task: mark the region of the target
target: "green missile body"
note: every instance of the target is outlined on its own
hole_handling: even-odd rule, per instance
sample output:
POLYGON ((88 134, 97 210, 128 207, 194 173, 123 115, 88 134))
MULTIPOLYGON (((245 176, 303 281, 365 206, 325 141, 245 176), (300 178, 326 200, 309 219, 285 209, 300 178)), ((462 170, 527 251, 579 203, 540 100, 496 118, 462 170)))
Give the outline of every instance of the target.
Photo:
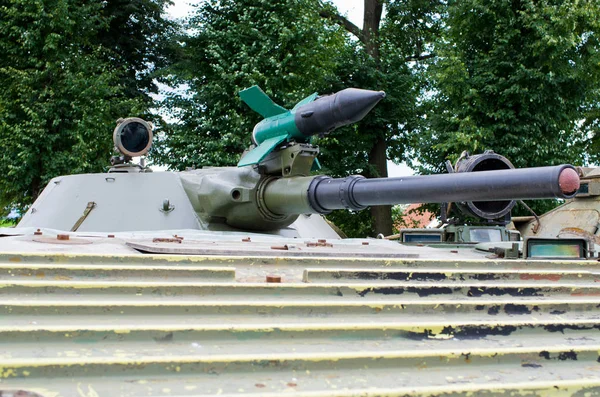
POLYGON ((332 95, 320 97, 315 93, 300 101, 292 110, 288 110, 276 104, 256 85, 238 93, 242 100, 252 109, 266 118, 255 125, 252 136, 256 147, 246 154, 238 163, 238 167, 257 164, 280 144, 287 141, 308 142, 313 135, 320 134, 327 134, 337 128, 360 121, 385 96, 385 92, 350 88, 338 92, 332 95))

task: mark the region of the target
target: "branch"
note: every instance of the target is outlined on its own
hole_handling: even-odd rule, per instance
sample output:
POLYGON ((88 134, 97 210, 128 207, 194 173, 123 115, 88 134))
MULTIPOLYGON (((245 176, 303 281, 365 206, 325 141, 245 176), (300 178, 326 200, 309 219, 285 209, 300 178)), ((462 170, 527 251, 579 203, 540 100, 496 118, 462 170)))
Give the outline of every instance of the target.
MULTIPOLYGON (((357 37, 363 44, 366 44, 364 35, 361 29, 360 29, 354 24, 346 18, 340 14, 336 13, 324 8, 323 8, 318 12, 321 17, 329 19, 346 29, 350 33, 357 37)), ((322 7, 324 5, 321 3, 322 7)))
POLYGON ((403 60, 406 62, 416 61, 420 61, 432 58, 436 56, 436 54, 435 53, 432 53, 428 54, 415 55, 407 57, 403 60))

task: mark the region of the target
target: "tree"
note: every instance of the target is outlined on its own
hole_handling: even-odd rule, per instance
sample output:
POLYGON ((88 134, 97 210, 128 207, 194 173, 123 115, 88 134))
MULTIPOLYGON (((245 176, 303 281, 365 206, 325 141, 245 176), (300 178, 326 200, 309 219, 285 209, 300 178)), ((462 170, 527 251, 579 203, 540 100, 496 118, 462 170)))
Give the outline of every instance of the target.
MULTIPOLYGON (((398 162, 405 160, 410 153, 413 140, 413 132, 418 124, 419 111, 417 105, 425 84, 419 62, 433 57, 430 44, 439 29, 439 12, 443 5, 440 1, 424 0, 401 0, 395 1, 365 0, 365 4, 362 29, 352 23, 329 4, 321 3, 320 15, 342 26, 354 39, 348 55, 344 57, 337 73, 343 85, 379 90, 384 90, 387 94, 386 99, 379 104, 372 115, 356 126, 349 127, 322 141, 324 158, 339 161, 324 161, 330 173, 337 176, 359 173, 367 177, 387 177, 387 163, 388 157, 398 162), (384 3, 386 7, 386 14, 383 18, 384 3)), ((371 236, 379 233, 390 235, 393 231, 391 206, 371 207, 371 214, 359 213, 337 212, 329 216, 337 223, 360 225, 345 231, 349 236, 360 236, 368 226, 371 236), (348 216, 359 219, 349 220, 348 216)))
POLYGON ((179 61, 172 68, 171 82, 172 86, 183 85, 188 89, 183 93, 172 93, 166 103, 177 122, 160 142, 161 149, 154 156, 154 160, 173 169, 182 169, 188 166, 214 166, 235 165, 251 140, 252 127, 262 118, 241 102, 236 93, 257 83, 277 103, 289 108, 311 92, 330 93, 336 77, 333 73, 338 55, 344 46, 344 37, 337 26, 324 24, 313 1, 293 1, 211 0, 200 4, 196 12, 190 19, 186 30, 192 33, 180 38, 182 45, 179 61))
MULTIPOLYGON (((387 177, 386 163, 388 156, 399 161, 405 159, 405 151, 416 117, 416 104, 421 86, 415 62, 431 56, 425 43, 437 24, 433 17, 437 2, 421 0, 407 0, 388 3, 388 15, 394 17, 381 23, 383 2, 368 0, 365 15, 365 27, 360 29, 338 13, 334 7, 316 0, 272 2, 214 0, 202 3, 187 28, 196 33, 183 39, 183 57, 173 70, 173 84, 190 88, 186 93, 172 95, 169 102, 173 115, 180 121, 161 141, 162 150, 155 155, 155 160, 176 169, 192 165, 234 165, 248 143, 252 126, 261 119, 240 102, 235 93, 254 84, 259 84, 278 102, 289 107, 311 92, 330 93, 350 86, 385 91, 388 95, 367 118, 357 125, 344 128, 321 140, 324 171, 336 177, 356 173, 371 177, 387 177)), ((351 236, 392 232, 391 211, 374 207, 375 227, 369 213, 351 214, 346 211, 335 212, 330 217, 341 224, 350 226, 344 230, 351 236)))
POLYGON ((433 86, 425 130, 420 134, 422 141, 418 157, 427 172, 440 170, 444 159, 456 159, 462 151, 481 152, 486 149, 492 149, 508 157, 516 167, 538 166, 568 162, 579 164, 585 162, 584 144, 590 135, 582 122, 599 101, 598 90, 600 79, 598 34, 600 25, 600 7, 597 1, 583 1, 525 0, 508 2, 499 0, 449 1, 443 38, 436 45, 437 58, 430 68, 433 86))
POLYGON ((107 165, 112 146, 110 133, 118 116, 147 112, 147 106, 137 99, 128 97, 121 82, 127 68, 116 68, 106 60, 115 55, 96 41, 110 24, 110 19, 102 14, 103 2, 84 2, 76 0, 11 0, 0 5, 0 80, 0 145, 3 149, 0 159, 0 207, 5 210, 11 207, 24 208, 33 201, 51 178, 62 174, 100 171, 107 165))
POLYGON ((153 105, 153 101, 149 94, 157 94, 156 78, 160 77, 160 72, 170 64, 177 46, 174 39, 177 32, 177 24, 163 17, 166 7, 172 4, 172 0, 107 0, 99 11, 106 21, 107 25, 98 36, 98 44, 105 48, 110 50, 106 59, 111 64, 113 69, 123 71, 120 78, 120 84, 124 86, 126 96, 130 98, 138 97, 148 103, 149 107, 153 105))

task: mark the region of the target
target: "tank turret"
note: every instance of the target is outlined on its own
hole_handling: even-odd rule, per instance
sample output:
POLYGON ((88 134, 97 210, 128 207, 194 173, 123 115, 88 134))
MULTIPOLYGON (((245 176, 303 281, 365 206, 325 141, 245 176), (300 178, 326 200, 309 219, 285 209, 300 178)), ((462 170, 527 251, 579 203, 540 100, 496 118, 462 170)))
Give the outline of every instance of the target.
POLYGON ((480 214, 492 216, 507 213, 517 199, 571 198, 579 187, 579 176, 571 165, 520 169, 514 169, 508 160, 492 153, 462 159, 452 174, 368 179, 358 175, 339 178, 310 175, 318 166, 317 156, 319 149, 311 143, 311 136, 326 134, 338 127, 360 120, 385 96, 384 92, 355 89, 347 89, 329 96, 310 95, 289 111, 275 104, 256 86, 240 93, 241 99, 266 118, 255 126, 253 135, 254 145, 243 155, 238 167, 208 168, 177 173, 147 173, 147 166, 130 163, 132 158, 147 153, 152 143, 152 125, 139 118, 120 119, 113 135, 115 147, 121 153, 110 160, 113 165, 108 174, 78 175, 57 178, 48 187, 24 217, 19 226, 49 227, 64 230, 104 230, 108 231, 181 229, 224 230, 231 228, 244 230, 277 232, 293 225, 300 215, 325 214, 337 209, 362 210, 371 206, 422 202, 436 203, 453 202, 480 214))
POLYGON ((285 177, 260 174, 251 168, 215 170, 213 174, 197 173, 182 176, 186 190, 193 200, 197 212, 224 218, 226 223, 239 228, 258 230, 276 229, 291 224, 299 214, 326 214, 336 209, 362 210, 370 206, 400 204, 419 202, 440 203, 449 201, 458 202, 476 202, 482 207, 487 206, 482 202, 503 202, 518 199, 569 198, 577 191, 578 177, 574 168, 568 165, 559 166, 422 176, 365 179, 361 176, 351 176, 344 178, 333 178, 326 176, 297 176, 285 177))
POLYGON ((255 126, 253 136, 257 146, 242 157, 237 169, 212 169, 208 174, 202 170, 182 175, 184 186, 198 215, 218 217, 233 227, 255 230, 274 230, 289 225, 301 214, 325 214, 337 209, 362 210, 371 206, 420 202, 427 203, 455 202, 480 216, 497 216, 507 214, 518 199, 568 198, 573 196, 579 187, 579 178, 574 167, 567 165, 521 169, 516 170, 508 160, 491 152, 469 158, 463 158, 453 174, 367 179, 357 175, 344 178, 333 178, 326 176, 308 176, 315 167, 318 148, 310 144, 309 136, 330 131, 337 126, 361 119, 386 95, 382 92, 356 89, 342 91, 331 96, 317 99, 316 95, 306 98, 290 112, 276 105, 257 87, 240 92, 242 99, 252 108, 267 118, 255 126), (333 122, 311 122, 311 129, 301 124, 312 117, 333 122), (259 137, 262 135, 278 138, 267 144, 270 138, 259 137), (309 115, 304 118, 297 115, 305 113, 309 115), (286 118, 290 121, 281 123, 282 118, 286 118), (311 131, 306 133, 296 133, 305 130, 311 131))

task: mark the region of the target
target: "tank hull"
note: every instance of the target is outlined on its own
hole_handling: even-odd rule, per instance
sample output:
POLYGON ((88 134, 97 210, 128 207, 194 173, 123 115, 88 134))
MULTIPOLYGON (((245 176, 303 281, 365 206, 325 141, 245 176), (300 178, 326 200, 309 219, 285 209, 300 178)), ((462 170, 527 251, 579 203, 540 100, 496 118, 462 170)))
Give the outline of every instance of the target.
POLYGON ((599 271, 594 261, 507 260, 491 259, 470 247, 409 247, 385 240, 306 240, 251 234, 223 234, 186 230, 174 232, 116 233, 113 238, 97 233, 70 233, 69 243, 55 237, 61 231, 42 229, 38 235, 27 229, 4 229, 0 245, 1 302, 0 335, 2 374, 0 390, 27 391, 29 396, 118 395, 140 396, 259 395, 379 396, 384 395, 476 395, 480 394, 551 395, 599 392, 600 300, 599 271))

